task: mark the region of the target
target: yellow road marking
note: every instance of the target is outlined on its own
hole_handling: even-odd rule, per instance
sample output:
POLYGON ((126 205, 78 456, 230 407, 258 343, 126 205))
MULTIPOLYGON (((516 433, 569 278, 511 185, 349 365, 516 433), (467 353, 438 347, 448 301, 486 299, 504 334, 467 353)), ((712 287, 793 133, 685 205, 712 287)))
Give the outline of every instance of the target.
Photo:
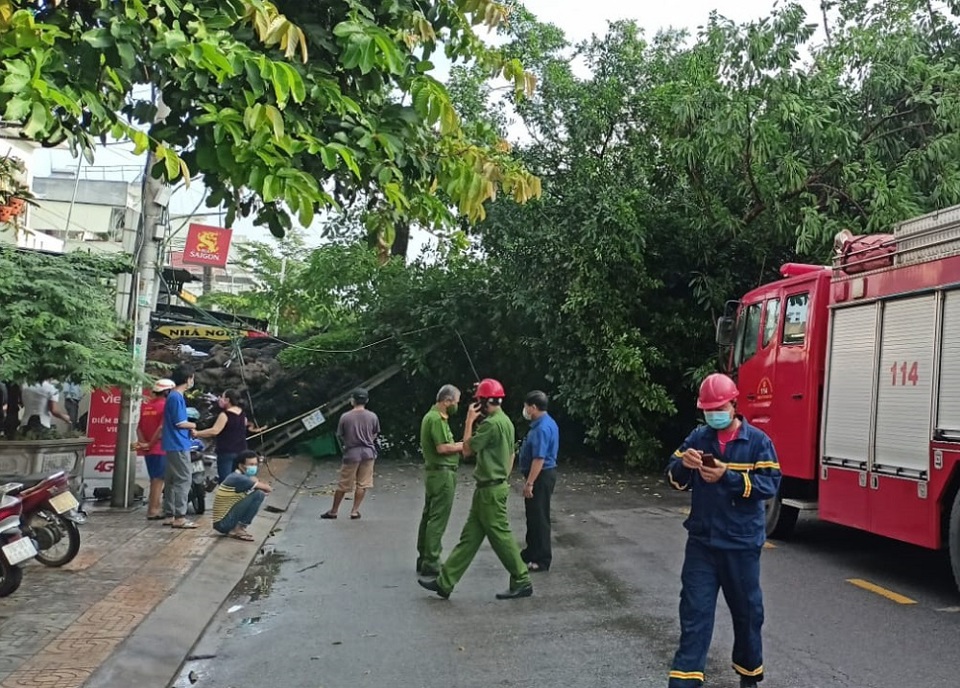
POLYGON ((918 603, 912 599, 862 579, 847 579, 847 582, 857 587, 874 593, 899 604, 908 605, 918 603))

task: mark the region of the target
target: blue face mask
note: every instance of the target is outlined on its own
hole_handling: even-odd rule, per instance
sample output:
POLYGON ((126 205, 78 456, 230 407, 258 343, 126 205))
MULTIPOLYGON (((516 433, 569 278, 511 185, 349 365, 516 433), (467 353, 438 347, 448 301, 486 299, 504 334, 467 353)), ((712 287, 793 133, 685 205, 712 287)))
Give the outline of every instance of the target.
POLYGON ((722 430, 730 426, 733 420, 732 412, 726 411, 705 411, 704 414, 705 419, 708 426, 716 430, 722 430))
POLYGON ((258 471, 258 466, 245 466, 245 474, 250 477, 257 475, 258 471))

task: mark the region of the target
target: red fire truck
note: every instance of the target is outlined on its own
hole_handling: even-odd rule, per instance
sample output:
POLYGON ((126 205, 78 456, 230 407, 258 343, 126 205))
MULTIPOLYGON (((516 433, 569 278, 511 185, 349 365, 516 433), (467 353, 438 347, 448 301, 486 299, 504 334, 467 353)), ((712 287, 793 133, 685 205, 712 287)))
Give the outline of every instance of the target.
POLYGON ((782 279, 753 290, 735 304, 736 317, 721 317, 716 331, 719 344, 729 347, 726 360, 740 387, 739 411, 750 421, 767 432, 775 444, 784 476, 779 496, 767 504, 767 531, 772 536, 788 536, 803 509, 816 509, 821 519, 933 549, 947 548, 960 587, 960 277, 960 205, 898 224, 889 235, 858 237, 837 235, 837 255, 830 267, 787 263, 781 269, 782 279))

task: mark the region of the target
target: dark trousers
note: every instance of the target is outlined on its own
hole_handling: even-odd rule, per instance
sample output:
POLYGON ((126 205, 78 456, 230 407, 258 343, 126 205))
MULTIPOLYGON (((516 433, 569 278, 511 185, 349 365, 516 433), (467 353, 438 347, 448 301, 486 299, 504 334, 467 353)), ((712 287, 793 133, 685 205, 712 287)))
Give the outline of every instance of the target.
POLYGON ((734 627, 733 668, 740 676, 759 681, 763 678, 761 630, 764 619, 763 603, 759 577, 761 549, 735 550, 717 549, 697 540, 688 539, 681 576, 682 586, 680 608, 681 639, 669 676, 668 688, 693 688, 703 685, 705 666, 713 632, 718 593, 721 589, 730 610, 734 627))
POLYGON ((521 553, 523 560, 528 563, 535 563, 545 570, 550 568, 552 561, 550 505, 557 478, 555 469, 546 469, 539 473, 533 487, 533 497, 525 500, 526 526, 526 546, 521 553))

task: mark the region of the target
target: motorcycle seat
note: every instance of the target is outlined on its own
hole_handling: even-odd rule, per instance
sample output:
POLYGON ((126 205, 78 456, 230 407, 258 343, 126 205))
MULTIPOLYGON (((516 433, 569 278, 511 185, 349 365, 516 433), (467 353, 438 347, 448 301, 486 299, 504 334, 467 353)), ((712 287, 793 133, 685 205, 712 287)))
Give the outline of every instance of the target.
POLYGON ((8 483, 19 483, 20 487, 7 493, 11 496, 18 496, 28 492, 49 477, 49 474, 36 474, 28 476, 0 476, 0 485, 8 483))

